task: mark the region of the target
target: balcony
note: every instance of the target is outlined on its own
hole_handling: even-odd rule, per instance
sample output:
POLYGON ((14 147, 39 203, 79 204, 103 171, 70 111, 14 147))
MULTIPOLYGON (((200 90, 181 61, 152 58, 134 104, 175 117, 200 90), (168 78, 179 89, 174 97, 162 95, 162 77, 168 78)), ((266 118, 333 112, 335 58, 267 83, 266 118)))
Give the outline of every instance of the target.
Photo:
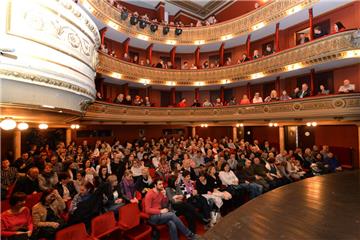
POLYGON ((130 25, 128 20, 123 21, 120 17, 120 11, 111 5, 105 0, 81 0, 80 2, 98 19, 112 28, 131 37, 142 39, 146 38, 150 42, 156 43, 169 44, 169 41, 176 41, 176 45, 196 45, 196 42, 200 40, 207 44, 219 42, 232 38, 247 34, 262 27, 278 21, 289 15, 312 6, 321 0, 292 0, 272 1, 261 8, 244 15, 231 20, 215 24, 215 25, 203 27, 182 28, 184 32, 179 36, 175 36, 174 31, 170 31, 167 35, 163 35, 161 29, 154 33, 148 29, 139 29, 138 27, 130 25))
POLYGON ((119 124, 196 124, 202 123, 227 124, 232 124, 240 122, 262 125, 275 120, 280 123, 296 124, 300 124, 309 120, 314 120, 322 122, 324 124, 329 123, 334 124, 335 122, 344 124, 360 120, 360 93, 352 93, 354 94, 322 96, 268 103, 231 106, 226 107, 198 108, 167 108, 145 107, 126 106, 102 102, 95 102, 89 106, 86 113, 82 119, 84 123, 119 124))
POLYGON ((99 52, 99 64, 96 72, 116 78, 142 84, 143 79, 147 80, 146 84, 155 85, 167 85, 176 86, 204 86, 224 84, 235 84, 254 79, 258 79, 277 76, 294 73, 300 69, 311 68, 331 62, 340 62, 336 65, 340 66, 341 61, 345 64, 354 64, 360 56, 359 44, 360 40, 360 31, 356 30, 347 31, 329 35, 311 42, 288 49, 266 57, 240 64, 224 67, 210 69, 190 70, 176 70, 152 68, 129 63, 99 52), (343 62, 347 59, 348 63, 343 62))

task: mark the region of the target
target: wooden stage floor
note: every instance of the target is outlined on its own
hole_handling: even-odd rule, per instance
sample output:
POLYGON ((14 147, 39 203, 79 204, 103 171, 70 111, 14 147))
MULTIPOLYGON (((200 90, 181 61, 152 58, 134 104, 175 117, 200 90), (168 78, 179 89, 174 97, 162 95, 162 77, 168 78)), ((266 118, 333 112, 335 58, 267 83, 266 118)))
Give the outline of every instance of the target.
POLYGON ((225 217, 204 235, 204 239, 211 240, 236 239, 244 239, 248 240, 257 239, 268 240, 295 239, 308 240, 337 239, 360 239, 360 170, 354 170, 314 177, 290 184, 262 195, 248 202, 232 212, 225 217))

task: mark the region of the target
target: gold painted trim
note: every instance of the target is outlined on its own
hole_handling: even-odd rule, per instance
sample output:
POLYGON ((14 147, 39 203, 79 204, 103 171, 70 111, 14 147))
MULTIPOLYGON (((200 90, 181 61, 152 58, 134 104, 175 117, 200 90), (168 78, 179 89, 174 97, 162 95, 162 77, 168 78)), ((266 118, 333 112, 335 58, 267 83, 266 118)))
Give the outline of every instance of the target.
POLYGON ((206 108, 193 108, 189 107, 185 108, 138 107, 120 105, 102 102, 96 102, 88 107, 87 111, 82 120, 85 121, 118 122, 122 121, 127 123, 138 122, 167 124, 172 123, 197 123, 207 123, 233 121, 231 122, 245 121, 249 122, 253 121, 258 122, 263 122, 267 120, 292 121, 295 119, 329 119, 333 120, 341 116, 345 119, 360 120, 360 93, 353 94, 320 96, 294 100, 257 104, 231 106, 206 108))
POLYGON ((139 34, 147 36, 150 42, 166 44, 168 40, 176 40, 176 45, 196 45, 195 41, 200 40, 204 40, 206 44, 213 43, 222 42, 221 36, 226 36, 231 34, 234 37, 247 34, 253 31, 253 27, 259 23, 270 24, 278 21, 287 16, 287 11, 296 6, 301 6, 302 10, 308 8, 319 2, 321 0, 290 0, 272 1, 265 5, 261 8, 239 17, 228 21, 218 23, 214 25, 201 27, 183 28, 183 32, 180 36, 176 36, 173 30, 166 35, 162 35, 162 31, 159 31, 152 33, 149 28, 145 29, 140 29, 136 26, 130 25, 128 21, 121 21, 119 10, 107 3, 107 0, 80 0, 81 4, 88 3, 92 8, 91 13, 99 20, 113 28, 129 36, 137 38, 139 34))
POLYGON ((43 85, 47 85, 56 88, 69 91, 74 92, 78 94, 84 95, 91 98, 95 98, 95 93, 92 92, 85 88, 78 86, 75 85, 71 83, 56 79, 42 76, 40 75, 28 73, 20 71, 13 71, 2 69, 0 69, 0 74, 3 78, 7 78, 9 77, 14 80, 26 82, 35 82, 40 83, 43 85))
POLYGON ((195 82, 203 80, 204 86, 224 84, 223 80, 226 79, 230 83, 245 81, 258 78, 271 76, 279 73, 291 71, 297 69, 316 65, 345 58, 348 51, 358 50, 357 42, 360 42, 360 31, 353 30, 330 35, 314 41, 285 50, 272 55, 255 60, 242 64, 237 64, 232 66, 209 69, 187 70, 175 70, 146 67, 120 60, 103 53, 99 52, 99 64, 96 72, 111 76, 116 72, 121 74, 121 79, 138 83, 141 78, 149 79, 151 85, 167 85, 167 82, 175 82, 175 86, 194 86, 195 82), (294 64, 294 69, 288 66, 294 64), (297 63, 301 67, 296 67, 297 63))

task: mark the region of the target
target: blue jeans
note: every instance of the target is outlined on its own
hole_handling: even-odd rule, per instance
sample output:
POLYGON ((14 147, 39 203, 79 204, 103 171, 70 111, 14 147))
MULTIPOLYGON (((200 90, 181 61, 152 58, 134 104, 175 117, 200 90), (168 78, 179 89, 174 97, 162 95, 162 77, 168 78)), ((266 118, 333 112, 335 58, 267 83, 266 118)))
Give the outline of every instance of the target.
POLYGON ((149 224, 150 223, 154 225, 167 224, 169 228, 170 238, 172 240, 178 240, 177 228, 184 235, 189 238, 191 237, 193 233, 191 232, 173 212, 169 212, 167 213, 163 213, 155 215, 152 215, 149 220, 149 224))
POLYGON ((252 199, 261 194, 263 190, 263 186, 253 182, 251 183, 243 183, 239 184, 239 187, 242 188, 246 189, 249 193, 249 198, 252 199))

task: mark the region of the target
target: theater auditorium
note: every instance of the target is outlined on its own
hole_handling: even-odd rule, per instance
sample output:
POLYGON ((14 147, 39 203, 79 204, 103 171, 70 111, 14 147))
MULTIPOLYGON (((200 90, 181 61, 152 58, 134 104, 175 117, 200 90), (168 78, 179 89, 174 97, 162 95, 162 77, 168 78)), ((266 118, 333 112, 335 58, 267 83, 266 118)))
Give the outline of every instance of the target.
POLYGON ((259 240, 293 239, 297 240, 360 239, 360 1, 353 0, 63 0, 0 0, 0 87, 1 181, 1 240, 91 240, 99 239, 118 240, 230 240, 234 239, 259 240))

